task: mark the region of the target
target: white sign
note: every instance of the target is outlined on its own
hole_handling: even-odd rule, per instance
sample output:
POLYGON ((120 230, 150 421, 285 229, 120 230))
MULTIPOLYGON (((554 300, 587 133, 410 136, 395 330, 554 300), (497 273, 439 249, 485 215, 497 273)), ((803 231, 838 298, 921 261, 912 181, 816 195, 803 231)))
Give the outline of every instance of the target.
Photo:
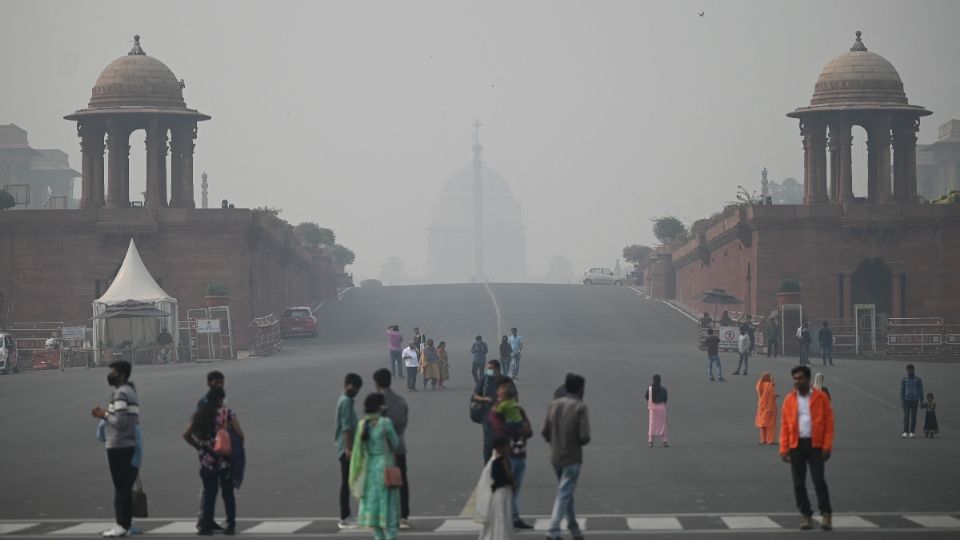
POLYGON ((62 326, 61 337, 64 340, 81 340, 85 339, 86 335, 86 328, 82 326, 76 327, 65 327, 67 326, 63 327, 62 326))
POLYGON ((219 319, 198 319, 196 322, 197 332, 200 334, 205 334, 220 333, 221 328, 219 319))
POLYGON ((721 326, 719 330, 720 348, 728 349, 729 348, 738 349, 739 328, 735 326, 721 326))

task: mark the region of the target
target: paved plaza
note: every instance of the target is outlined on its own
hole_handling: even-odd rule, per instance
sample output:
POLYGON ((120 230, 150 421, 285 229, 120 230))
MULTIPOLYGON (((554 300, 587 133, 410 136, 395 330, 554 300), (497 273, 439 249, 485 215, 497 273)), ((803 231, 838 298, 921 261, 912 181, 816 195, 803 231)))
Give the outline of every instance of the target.
MULTIPOLYGON (((247 436, 247 477, 238 495, 239 534, 261 538, 366 536, 364 532, 336 533, 338 470, 333 443, 334 408, 345 372, 354 371, 365 377, 360 397, 373 390, 372 371, 387 365, 385 326, 397 323, 408 338, 416 325, 434 339, 448 341, 452 375, 446 391, 405 394, 411 410, 407 441, 414 531, 400 533, 407 538, 462 538, 476 535, 467 502, 481 469, 481 431, 468 417, 470 342, 480 333, 494 350, 498 334, 515 325, 526 340, 519 381, 520 401, 539 429, 552 394, 569 370, 584 375, 593 434, 575 500, 589 538, 656 537, 790 538, 824 533, 798 531, 788 466, 780 461, 775 447, 757 445, 755 384, 762 371, 772 372, 782 398, 789 390, 791 359, 752 358, 748 377, 731 375, 736 359, 732 353, 722 356, 727 383, 707 380, 705 355, 695 346, 696 324, 672 306, 646 298, 630 288, 551 285, 489 285, 471 284, 355 289, 322 309, 320 338, 290 339, 276 356, 202 365, 135 366, 132 378, 139 388, 145 444, 142 478, 150 503, 150 519, 134 521, 146 536, 192 538, 199 487, 196 456, 179 437, 205 387, 205 373, 214 368, 226 372, 227 403, 237 414, 247 436), (669 391, 670 448, 647 448, 644 391, 655 372, 669 391)), ((837 436, 827 471, 838 534, 856 537, 955 538, 960 534, 960 448, 955 411, 960 410, 958 364, 914 361, 928 391, 936 393, 942 435, 936 439, 901 440, 898 389, 905 361, 840 358, 836 367, 822 368, 833 399, 837 436)), ((27 373, 0 378, 4 412, 0 424, 0 537, 90 538, 112 522, 112 488, 102 445, 96 441, 90 409, 109 398, 105 369, 27 373)), ((521 501, 522 515, 541 529, 551 509, 555 487, 546 445, 538 435, 531 442, 521 501)), ((537 530, 518 537, 543 537, 537 530)))

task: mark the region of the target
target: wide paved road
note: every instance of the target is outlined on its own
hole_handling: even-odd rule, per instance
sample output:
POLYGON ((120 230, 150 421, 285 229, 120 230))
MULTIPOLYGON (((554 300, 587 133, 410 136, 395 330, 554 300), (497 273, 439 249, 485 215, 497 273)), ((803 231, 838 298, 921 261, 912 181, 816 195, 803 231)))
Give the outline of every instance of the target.
MULTIPOLYGON (((355 289, 321 311, 322 337, 288 340, 276 356, 205 365, 135 366, 133 378, 139 387, 146 446, 142 475, 152 517, 138 523, 149 534, 188 535, 199 489, 195 454, 179 439, 211 368, 226 371, 228 400, 247 432, 248 473, 238 499, 241 529, 265 537, 336 536, 338 469, 332 441, 333 412, 345 372, 356 371, 366 379, 360 398, 372 387, 371 372, 386 364, 385 327, 395 322, 409 338, 415 325, 448 342, 454 378, 444 392, 409 394, 411 421, 407 434, 415 531, 406 537, 462 537, 469 523, 459 520, 481 468, 480 428, 468 420, 467 401, 471 388, 469 347, 475 334, 482 334, 494 351, 498 332, 517 325, 527 342, 519 381, 521 402, 539 427, 552 394, 568 370, 584 374, 593 432, 577 495, 577 507, 592 538, 635 536, 644 530, 663 538, 691 533, 786 538, 798 535, 788 467, 781 463, 774 448, 756 445, 754 382, 763 370, 773 372, 782 395, 789 391, 789 360, 754 359, 748 377, 731 376, 734 355, 723 356, 728 383, 708 382, 703 355, 693 346, 694 322, 670 306, 644 298, 629 288, 537 285, 471 285, 355 289), (670 448, 647 448, 644 391, 654 373, 660 373, 670 394, 670 448)), ((960 377, 957 364, 916 362, 928 390, 937 393, 942 434, 937 440, 901 440, 897 391, 904 363, 897 361, 842 360, 824 371, 837 416, 837 443, 827 472, 835 512, 856 536, 956 538, 960 535, 960 444, 957 439, 960 377)), ((89 409, 109 397, 104 370, 29 373, 0 378, 0 535, 34 537, 60 532, 59 537, 82 537, 112 517, 112 490, 102 447, 95 439, 89 409)), ((532 440, 522 498, 523 513, 533 521, 549 514, 555 489, 546 446, 539 437, 532 440)))

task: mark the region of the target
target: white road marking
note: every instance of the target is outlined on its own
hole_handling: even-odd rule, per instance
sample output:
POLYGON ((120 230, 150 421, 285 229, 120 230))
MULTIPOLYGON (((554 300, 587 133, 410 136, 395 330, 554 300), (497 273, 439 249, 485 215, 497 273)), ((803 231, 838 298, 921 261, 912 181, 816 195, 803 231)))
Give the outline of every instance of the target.
POLYGON ((627 525, 632 530, 682 530, 683 526, 676 517, 640 517, 638 518, 627 518, 627 525))
POLYGON ((0 535, 9 534, 27 529, 38 525, 38 523, 0 523, 0 535))
POLYGON ((859 516, 834 516, 832 522, 834 529, 857 528, 878 528, 879 526, 859 516))
POLYGON ((699 324, 699 320, 685 311, 679 308, 672 304, 668 301, 664 300, 659 300, 664 304, 673 309, 679 313, 683 315, 692 321, 699 324))
POLYGON ((97 534, 107 530, 116 524, 112 522, 85 522, 77 525, 58 530, 53 531, 47 534, 54 535, 86 535, 97 534))
POLYGON ((492 301, 495 309, 497 329, 497 336, 503 335, 503 329, 504 325, 503 322, 502 313, 498 302, 488 283, 484 282, 484 286, 492 301))
MULTIPOLYGON (((535 520, 534 530, 539 531, 548 531, 550 526, 550 518, 541 518, 535 520)), ((579 519, 578 523, 580 530, 585 531, 587 530, 587 519, 579 519)), ((567 519, 562 519, 560 527, 562 531, 568 530, 567 519)))
POLYGON ((903 515, 904 518, 927 528, 960 528, 960 519, 951 516, 943 515, 903 515))
POLYGON ((288 534, 293 533, 310 525, 312 521, 265 521, 249 529, 242 531, 243 534, 288 534))
POLYGON ((197 530, 197 522, 195 519, 190 521, 175 521, 166 525, 147 531, 147 534, 196 534, 197 530))
POLYGON ((780 529, 781 526, 766 516, 722 516, 721 519, 730 529, 780 529))
POLYGON ((480 532, 482 529, 482 525, 470 519, 449 519, 444 521, 442 525, 433 531, 442 533, 449 532, 480 532))

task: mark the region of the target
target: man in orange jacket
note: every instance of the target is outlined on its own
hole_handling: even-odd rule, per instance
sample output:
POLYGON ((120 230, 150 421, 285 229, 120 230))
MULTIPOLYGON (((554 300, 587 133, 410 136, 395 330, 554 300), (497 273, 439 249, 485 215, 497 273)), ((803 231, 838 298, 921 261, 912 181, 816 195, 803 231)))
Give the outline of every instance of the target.
POLYGON ((822 529, 832 530, 832 511, 825 477, 824 465, 831 455, 834 433, 834 418, 829 397, 823 392, 812 389, 810 384, 811 374, 809 367, 802 365, 793 368, 791 372, 795 389, 789 393, 783 402, 781 414, 781 428, 779 453, 784 462, 790 463, 796 502, 802 515, 801 529, 806 530, 813 528, 812 511, 806 488, 806 471, 809 466, 818 501, 818 506, 822 516, 822 529))

